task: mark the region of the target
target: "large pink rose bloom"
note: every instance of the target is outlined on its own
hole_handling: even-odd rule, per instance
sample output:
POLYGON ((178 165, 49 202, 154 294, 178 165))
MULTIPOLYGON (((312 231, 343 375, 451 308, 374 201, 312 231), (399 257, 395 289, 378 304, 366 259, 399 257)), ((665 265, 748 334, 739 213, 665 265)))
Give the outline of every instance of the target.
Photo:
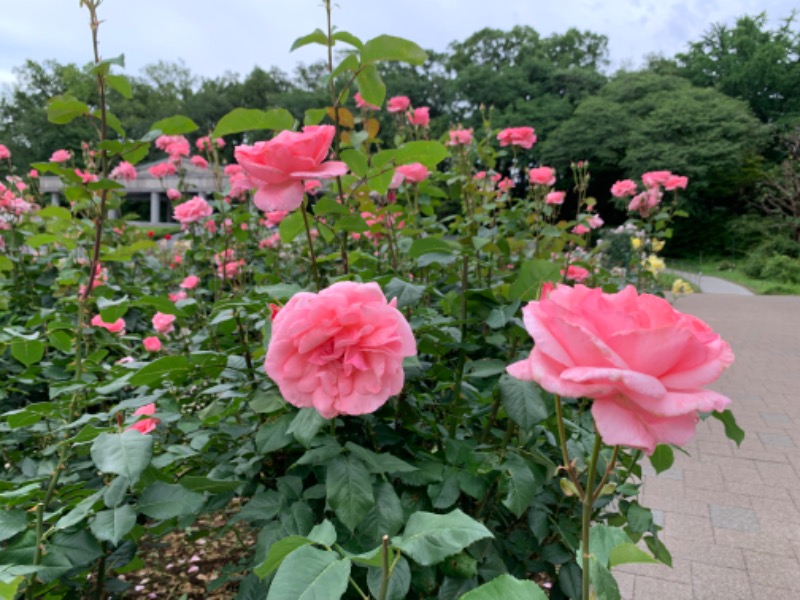
POLYGON ((194 196, 191 200, 175 206, 173 213, 174 219, 185 226, 189 224, 203 220, 210 216, 213 212, 212 208, 201 196, 194 196))
POLYGON ((335 128, 329 125, 304 127, 302 132, 283 131, 270 141, 257 142, 252 146, 241 145, 235 148, 235 157, 252 183, 258 188, 254 198, 255 205, 264 212, 283 210, 290 211, 299 207, 302 202, 304 194, 303 179, 325 179, 346 174, 347 166, 344 162, 334 161, 324 162, 335 134, 335 128))
POLYGON ((535 131, 532 127, 518 127, 514 128, 508 128, 503 130, 498 133, 497 138, 500 142, 501 147, 510 145, 521 147, 525 149, 530 149, 536 143, 537 139, 535 131))
POLYGON ((523 310, 525 326, 536 343, 529 357, 508 367, 508 372, 517 379, 537 381, 546 391, 565 396, 593 398, 592 412, 599 433, 607 444, 639 448, 651 454, 659 443, 684 445, 694 436, 699 412, 724 411, 731 399, 703 387, 716 380, 735 359, 730 346, 703 321, 675 310, 666 300, 647 294, 638 295, 634 287, 629 286, 619 293, 609 294, 580 285, 573 287, 559 285, 546 299, 529 303, 523 310))
POLYGON ((285 399, 296 407, 313 407, 324 417, 329 419, 341 414, 356 415, 374 412, 392 396, 400 393, 404 382, 403 358, 416 355, 416 344, 410 326, 404 317, 395 307, 395 301, 388 302, 377 283, 338 282, 316 294, 303 292, 297 294, 279 311, 272 324, 272 336, 265 360, 265 371, 278 385, 285 399))

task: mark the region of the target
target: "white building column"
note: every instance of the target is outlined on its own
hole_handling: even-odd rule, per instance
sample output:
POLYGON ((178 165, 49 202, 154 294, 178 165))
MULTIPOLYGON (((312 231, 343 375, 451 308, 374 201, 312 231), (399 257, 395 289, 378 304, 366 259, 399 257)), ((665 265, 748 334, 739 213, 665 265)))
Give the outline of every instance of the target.
POLYGON ((59 194, 56 192, 52 192, 51 195, 51 205, 56 206, 60 205, 59 204, 59 194))
POLYGON ((160 221, 160 192, 151 192, 150 199, 150 224, 158 224, 160 221))

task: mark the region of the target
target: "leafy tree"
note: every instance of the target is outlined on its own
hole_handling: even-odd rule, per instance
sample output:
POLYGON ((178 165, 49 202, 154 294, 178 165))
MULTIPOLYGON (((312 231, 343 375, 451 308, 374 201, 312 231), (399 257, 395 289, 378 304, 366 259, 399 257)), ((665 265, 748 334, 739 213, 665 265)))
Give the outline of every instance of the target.
POLYGON ((714 87, 729 96, 747 101, 756 115, 764 122, 779 123, 789 123, 800 118, 800 63, 797 58, 800 47, 800 31, 793 28, 796 23, 793 15, 783 21, 782 25, 775 29, 768 29, 766 12, 753 17, 747 16, 739 18, 733 28, 718 24, 713 25, 700 41, 691 44, 689 51, 676 56, 683 74, 697 86, 714 87))
MULTIPOLYGON (((764 129, 752 115, 744 102, 732 99, 714 90, 694 87, 683 78, 646 72, 620 73, 600 93, 581 102, 572 117, 561 124, 542 147, 543 158, 563 171, 571 161, 590 160, 593 174, 605 185, 614 179, 635 178, 647 171, 666 168, 689 177, 691 183, 687 195, 698 208, 731 200, 738 190, 753 183, 759 173, 757 168, 758 152, 764 140, 764 129)), ((607 188, 598 192, 607 196, 607 188)))

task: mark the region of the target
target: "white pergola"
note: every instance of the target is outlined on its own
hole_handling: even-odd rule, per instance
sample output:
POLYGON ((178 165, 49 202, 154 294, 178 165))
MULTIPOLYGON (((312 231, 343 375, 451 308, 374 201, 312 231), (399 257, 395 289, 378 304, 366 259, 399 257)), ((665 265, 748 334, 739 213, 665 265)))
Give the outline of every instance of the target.
MULTIPOLYGON (((136 166, 137 178, 129 182, 121 181, 125 186, 124 194, 142 196, 149 195, 150 209, 150 218, 149 223, 154 225, 162 223, 161 214, 162 202, 169 202, 166 196, 167 189, 178 188, 181 179, 177 176, 171 176, 160 179, 153 177, 149 172, 149 168, 155 165, 167 162, 167 159, 158 161, 140 164, 136 166)), ((181 166, 184 173, 182 187, 185 194, 199 195, 204 198, 217 190, 217 183, 212 170, 199 168, 191 164, 188 160, 184 160, 181 166)), ((41 194, 50 194, 51 204, 58 205, 63 188, 63 183, 60 178, 53 176, 41 176, 39 180, 41 194)))

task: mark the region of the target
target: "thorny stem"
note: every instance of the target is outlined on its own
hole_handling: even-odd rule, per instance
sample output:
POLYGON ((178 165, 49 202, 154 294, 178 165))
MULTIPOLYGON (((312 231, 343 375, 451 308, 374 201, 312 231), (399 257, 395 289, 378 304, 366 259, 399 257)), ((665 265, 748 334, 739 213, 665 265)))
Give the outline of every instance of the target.
POLYGON ((388 589, 388 584, 391 573, 389 563, 389 536, 385 534, 382 538, 381 552, 382 568, 379 592, 377 600, 385 600, 388 589))
POLYGON ((597 462, 602 442, 600 435, 596 433, 592 456, 588 468, 586 491, 582 496, 583 509, 582 516, 582 598, 589 600, 590 582, 589 568, 591 556, 591 550, 589 544, 590 530, 592 515, 593 499, 594 495, 593 490, 597 462))
POLYGON ((599 498, 606 483, 616 464, 620 446, 616 445, 613 450, 612 455, 606 467, 604 474, 593 495, 593 502, 599 498))
POLYGON ((451 437, 455 437, 455 433, 457 420, 460 416, 455 408, 460 400, 461 392, 461 387, 466 359, 466 353, 464 346, 467 329, 467 293, 468 281, 469 259, 466 253, 463 256, 461 280, 461 347, 459 353, 459 357, 453 391, 452 412, 452 418, 449 425, 449 433, 451 437))
POLYGON ((566 443, 566 432, 564 422, 562 401, 560 396, 555 395, 555 404, 560 445, 564 464, 564 468, 568 474, 570 479, 578 491, 579 497, 583 497, 584 493, 583 489, 578 479, 573 466, 569 459, 568 449, 566 443))

